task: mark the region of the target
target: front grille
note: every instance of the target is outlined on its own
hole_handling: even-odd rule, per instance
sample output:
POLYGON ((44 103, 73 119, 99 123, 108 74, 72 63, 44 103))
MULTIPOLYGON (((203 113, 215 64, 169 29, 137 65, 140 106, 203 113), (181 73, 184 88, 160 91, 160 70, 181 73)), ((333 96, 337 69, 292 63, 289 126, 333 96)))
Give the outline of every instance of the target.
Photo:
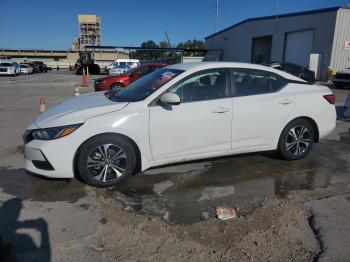
POLYGON ((335 77, 337 79, 350 79, 350 74, 343 74, 337 73, 335 77))
POLYGON ((7 72, 7 68, 0 68, 0 72, 7 72))

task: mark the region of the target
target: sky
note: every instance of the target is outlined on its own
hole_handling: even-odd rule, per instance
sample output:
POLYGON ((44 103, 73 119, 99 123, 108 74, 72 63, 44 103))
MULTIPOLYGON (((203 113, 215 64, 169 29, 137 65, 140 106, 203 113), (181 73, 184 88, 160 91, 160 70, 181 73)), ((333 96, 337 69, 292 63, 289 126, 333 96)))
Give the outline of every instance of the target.
MULTIPOLYGON (((70 49, 73 39, 79 35, 79 30, 77 18, 77 14, 97 14, 101 16, 102 36, 102 45, 125 46, 138 46, 146 40, 165 41, 164 31, 167 31, 172 45, 191 39, 202 39, 215 32, 216 17, 215 0, 99 0, 0 0, 0 48, 13 49, 70 49)), ((276 14, 276 0, 219 0, 219 30, 223 29, 245 19, 249 18, 276 14)), ((278 10, 279 14, 346 5, 350 0, 278 0, 278 10)))

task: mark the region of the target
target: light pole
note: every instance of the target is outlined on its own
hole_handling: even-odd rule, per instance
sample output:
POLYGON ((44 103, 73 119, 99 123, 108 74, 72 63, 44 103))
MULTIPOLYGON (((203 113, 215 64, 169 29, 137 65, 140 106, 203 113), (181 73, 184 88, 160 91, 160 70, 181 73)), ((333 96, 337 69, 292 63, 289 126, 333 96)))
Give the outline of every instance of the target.
POLYGON ((219 14, 219 0, 216 0, 216 6, 215 4, 216 10, 216 19, 215 32, 218 32, 218 28, 219 14))

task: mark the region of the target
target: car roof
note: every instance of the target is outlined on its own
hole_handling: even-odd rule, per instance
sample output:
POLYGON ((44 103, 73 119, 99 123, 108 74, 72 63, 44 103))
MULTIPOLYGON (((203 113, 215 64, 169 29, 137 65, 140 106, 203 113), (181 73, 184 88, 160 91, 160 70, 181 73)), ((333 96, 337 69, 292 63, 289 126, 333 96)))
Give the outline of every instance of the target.
POLYGON ((293 80, 306 82, 306 81, 299 78, 286 72, 272 68, 267 66, 256 64, 247 63, 233 62, 191 62, 189 63, 175 64, 168 67, 168 68, 172 69, 185 70, 183 71, 193 70, 197 71, 202 70, 214 68, 236 68, 251 69, 262 70, 274 73, 283 77, 290 80, 293 80))

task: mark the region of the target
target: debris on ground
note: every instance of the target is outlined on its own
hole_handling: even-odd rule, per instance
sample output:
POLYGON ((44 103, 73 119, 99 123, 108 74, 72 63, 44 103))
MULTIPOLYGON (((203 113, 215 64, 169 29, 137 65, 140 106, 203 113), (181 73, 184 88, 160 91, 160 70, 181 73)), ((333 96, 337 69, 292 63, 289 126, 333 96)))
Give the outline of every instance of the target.
POLYGON ((238 217, 237 216, 237 212, 235 208, 229 208, 221 207, 217 207, 216 210, 217 217, 222 220, 226 220, 234 218, 238 217))

